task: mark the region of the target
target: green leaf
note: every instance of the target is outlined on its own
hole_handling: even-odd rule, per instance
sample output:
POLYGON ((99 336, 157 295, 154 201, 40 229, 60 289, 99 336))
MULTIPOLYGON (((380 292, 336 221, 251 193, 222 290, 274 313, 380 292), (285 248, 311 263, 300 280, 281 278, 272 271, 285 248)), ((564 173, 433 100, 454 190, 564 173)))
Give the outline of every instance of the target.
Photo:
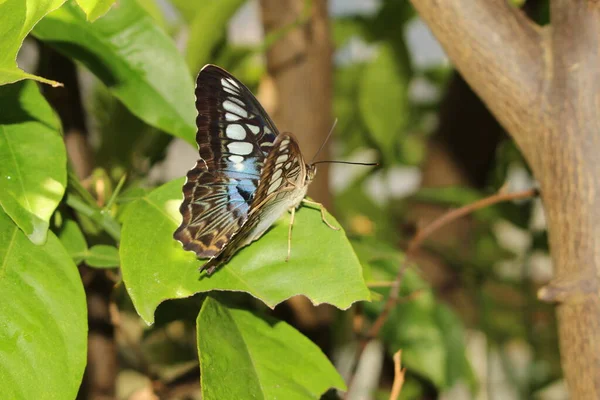
POLYGON ((87 264, 93 267, 100 268, 111 268, 118 267, 120 262, 119 257, 118 251, 116 247, 108 245, 95 245, 90 248, 85 257, 85 260, 87 264))
POLYGON ((0 399, 72 399, 76 397, 86 363, 87 353, 87 318, 85 294, 77 269, 67 252, 53 233, 49 233, 47 242, 41 246, 34 246, 4 213, 0 211, 0 299, 0 347, 0 399))
POLYGON ((0 161, 0 204, 5 211, 35 244, 41 244, 45 242, 50 218, 64 194, 66 185, 66 151, 62 140, 60 124, 52 109, 40 93, 34 82, 20 82, 0 87, 0 161))
POLYGON ((435 318, 440 330, 444 333, 443 338, 447 353, 446 373, 448 385, 450 387, 459 380, 464 379, 469 385, 472 391, 476 390, 477 384, 476 377, 466 356, 465 333, 462 322, 454 312, 450 308, 443 304, 439 304, 435 311, 435 318))
POLYGON ((4 1, 0 1, 0 85, 16 82, 25 79, 33 79, 56 86, 60 85, 60 83, 27 73, 18 68, 16 61, 17 54, 25 38, 38 21, 43 18, 46 14, 56 9, 62 5, 65 0, 8 0, 4 1))
POLYGON ((251 398, 256 399, 318 399, 330 387, 346 390, 343 380, 320 349, 307 338, 285 322, 261 318, 248 311, 228 308, 209 297, 205 301, 197 319, 198 347, 201 371, 202 398, 206 400, 251 398))
POLYGON ((210 61, 210 56, 213 49, 222 39, 226 33, 228 22, 235 13, 246 0, 227 0, 196 2, 184 2, 180 0, 175 2, 182 11, 182 15, 193 16, 189 23, 189 36, 186 54, 186 61, 191 71, 199 71, 201 67, 210 61), (191 4, 193 4, 193 9, 189 9, 191 4))
POLYGON ((85 13, 89 21, 93 21, 97 19, 108 12, 115 0, 76 0, 78 4, 85 13))
MULTIPOLYGON (((319 210, 304 206, 297 212, 293 231, 291 259, 286 263, 288 228, 288 216, 277 224, 261 239, 238 252, 229 263, 212 276, 201 278, 198 269, 204 262, 197 260, 194 253, 184 251, 180 243, 171 237, 182 219, 178 210, 182 200, 181 188, 185 180, 179 179, 168 183, 150 193, 130 206, 124 219, 120 249, 123 278, 130 296, 140 316, 148 323, 152 323, 154 310, 163 300, 190 296, 195 293, 214 290, 245 291, 258 298, 271 307, 297 294, 304 294, 315 304, 328 303, 344 310, 356 301, 369 299, 369 293, 364 283, 361 266, 343 231, 333 231, 322 222, 319 210)), ((328 221, 335 221, 331 216, 327 215, 328 221)))
POLYGON ((194 84, 184 61, 172 41, 156 24, 153 19, 138 4, 135 0, 122 0, 102 18, 92 23, 88 22, 82 11, 71 3, 50 14, 37 25, 33 32, 36 37, 46 42, 64 54, 81 62, 93 72, 110 90, 118 98, 138 117, 147 123, 164 131, 187 140, 190 144, 195 144, 195 131, 194 84))
POLYGON ((377 58, 368 65, 360 83, 359 105, 362 117, 373 139, 378 146, 386 161, 390 163, 395 156, 396 145, 406 126, 409 118, 408 111, 409 107, 408 92, 408 73, 407 66, 399 62, 398 58, 391 45, 387 43, 382 43, 377 58))
POLYGON ((63 245, 75 263, 78 264, 83 261, 88 250, 87 243, 78 223, 71 219, 67 219, 63 224, 58 232, 58 236, 63 245))
MULTIPOLYGON (((451 309, 437 301, 429 285, 410 268, 404 274, 402 282, 401 297, 419 292, 409 301, 400 302, 392 311, 380 334, 391 354, 402 348, 402 362, 410 371, 428 379, 440 389, 445 389, 454 385, 458 380, 463 379, 473 388, 475 386, 473 374, 465 354, 464 329, 460 320, 451 309)), ((390 281, 394 279, 398 268, 402 260, 402 255, 392 247, 380 241, 376 241, 369 238, 364 238, 352 242, 362 263, 368 264, 374 281, 390 281)), ((366 304, 365 309, 370 318, 374 318, 381 313, 383 302, 366 304)), ((379 294, 389 290, 378 289, 379 294)))

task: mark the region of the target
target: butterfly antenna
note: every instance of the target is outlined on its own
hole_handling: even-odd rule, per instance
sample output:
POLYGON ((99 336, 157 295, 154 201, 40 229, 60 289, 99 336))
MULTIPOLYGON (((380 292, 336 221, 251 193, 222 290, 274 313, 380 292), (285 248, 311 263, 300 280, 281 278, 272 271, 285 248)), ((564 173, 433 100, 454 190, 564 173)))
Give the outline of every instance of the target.
POLYGON ((314 165, 324 163, 333 163, 342 164, 357 165, 372 166, 376 166, 380 164, 376 163, 370 163, 356 162, 344 161, 328 160, 324 160, 322 161, 318 161, 311 164, 314 165))
POLYGON ((334 122, 328 134, 318 150, 312 159, 310 163, 311 164, 315 164, 314 161, 320 153, 329 139, 333 132, 337 124, 338 120, 338 118, 335 118, 334 122))

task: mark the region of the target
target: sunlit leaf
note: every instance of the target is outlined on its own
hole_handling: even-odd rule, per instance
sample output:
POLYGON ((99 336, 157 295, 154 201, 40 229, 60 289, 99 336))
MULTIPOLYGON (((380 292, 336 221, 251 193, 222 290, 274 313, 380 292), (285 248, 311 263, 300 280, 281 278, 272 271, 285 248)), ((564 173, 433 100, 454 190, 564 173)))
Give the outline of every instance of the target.
POLYGON ((194 87, 192 78, 173 42, 156 24, 153 19, 134 0, 120 0, 117 6, 112 7, 108 13, 93 23, 88 22, 83 12, 77 7, 70 3, 50 14, 39 23, 32 33, 67 56, 80 61, 96 75, 109 89, 118 98, 138 117, 147 123, 194 144, 195 130, 194 87))
POLYGON ((17 54, 26 36, 40 19, 45 15, 61 6, 65 0, 6 0, 0 2, 0 85, 16 82, 25 79, 33 79, 56 86, 58 82, 45 79, 25 72, 18 67, 16 61, 17 54))
POLYGON ((50 217, 63 196, 66 185, 66 151, 62 140, 60 124, 52 109, 40 93, 34 82, 19 82, 0 87, 0 172, 0 204, 4 210, 26 234, 33 243, 40 244, 45 241, 50 217))
MULTIPOLYGON (((178 209, 182 200, 181 188, 184 179, 178 179, 162 186, 130 206, 124 220, 120 250, 123 278, 130 296, 138 312, 146 322, 152 323, 154 311, 158 304, 166 299, 187 297, 195 293, 216 290, 244 291, 260 299, 271 307, 297 294, 305 294, 314 304, 327 303, 343 309, 348 308, 353 302, 368 299, 369 294, 363 280, 361 267, 355 254, 343 231, 334 231, 323 224, 319 211, 304 206, 297 212, 293 231, 291 259, 286 263, 288 228, 288 216, 273 227, 263 238, 238 252, 230 262, 210 277, 200 277, 198 269, 204 262, 197 260, 194 253, 184 251, 179 243, 171 237, 182 219, 178 209)), ((329 221, 335 220, 328 214, 329 221)))
POLYGON ((201 372, 201 383, 203 399, 208 400, 253 398, 268 399, 319 399, 326 390, 332 387, 345 390, 345 384, 340 376, 319 348, 295 329, 283 321, 261 318, 248 311, 228 308, 209 297, 204 303, 197 320, 198 344, 201 372))
POLYGON ((105 14, 116 0, 76 0, 78 5, 83 9, 86 15, 88 20, 93 21, 105 14))
POLYGON ((41 246, 33 245, 7 216, 0 210, 0 296, 3 300, 0 304, 0 383, 0 399, 74 399, 78 392, 87 358, 87 319, 85 294, 78 271, 67 252, 53 233, 49 233, 47 242, 41 246))

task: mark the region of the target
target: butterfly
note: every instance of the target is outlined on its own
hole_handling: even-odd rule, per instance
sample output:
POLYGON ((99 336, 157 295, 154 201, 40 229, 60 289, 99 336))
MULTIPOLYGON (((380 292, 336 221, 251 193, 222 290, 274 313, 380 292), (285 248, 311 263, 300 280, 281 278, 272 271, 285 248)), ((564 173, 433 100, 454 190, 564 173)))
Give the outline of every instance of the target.
POLYGON ((292 133, 279 133, 274 123, 248 88, 226 71, 210 63, 201 69, 196 82, 197 133, 196 137, 200 157, 195 166, 187 174, 187 180, 182 189, 184 198, 180 208, 182 222, 173 235, 183 246, 185 250, 194 251, 199 259, 210 259, 200 269, 210 275, 221 265, 227 262, 241 248, 260 238, 286 211, 290 210, 291 216, 288 237, 288 260, 290 255, 291 233, 296 208, 303 202, 320 207, 323 221, 333 229, 338 229, 326 221, 323 206, 305 198, 308 186, 315 176, 316 168, 314 164, 306 164, 299 147, 298 141, 292 133))

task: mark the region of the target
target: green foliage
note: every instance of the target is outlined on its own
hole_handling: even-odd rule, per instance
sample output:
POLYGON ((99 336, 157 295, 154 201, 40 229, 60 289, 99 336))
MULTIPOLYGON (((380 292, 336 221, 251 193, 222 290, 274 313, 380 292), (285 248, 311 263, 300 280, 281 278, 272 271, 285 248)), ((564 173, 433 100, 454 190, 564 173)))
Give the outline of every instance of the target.
POLYGON ((66 185, 66 153, 62 140, 60 124, 52 109, 45 101, 33 82, 22 82, 8 86, 0 86, 0 126, 0 173, 0 204, 5 211, 34 244, 41 244, 45 242, 50 218, 64 194, 66 185))
POLYGON ((408 104, 407 91, 408 85, 407 74, 403 70, 407 66, 400 62, 393 49, 390 45, 382 44, 379 49, 379 53, 375 60, 368 65, 361 81, 359 96, 360 111, 373 139, 380 149, 385 160, 391 163, 395 156, 396 145, 403 133, 408 117, 408 104))
POLYGON ((106 13, 110 8, 115 1, 116 0, 77 0, 78 4, 85 13, 88 20, 93 21, 97 19, 106 13))
MULTIPOLYGON (((255 45, 240 47, 227 38, 228 23, 245 0, 183 1, 111 0, 0 0, 0 298, 0 399, 76 398, 86 362, 87 317, 84 287, 76 266, 115 285, 110 301, 127 346, 119 355, 128 367, 150 378, 159 398, 170 398, 159 391, 189 373, 198 384, 198 365, 201 370, 201 395, 206 399, 249 398, 335 398, 335 389, 347 389, 339 373, 353 366, 335 356, 335 368, 326 356, 359 341, 359 333, 343 323, 308 328, 297 321, 294 301, 277 306, 294 295, 303 295, 314 304, 329 303, 333 320, 348 321, 361 310, 367 327, 378 317, 404 254, 397 250, 413 235, 411 213, 415 203, 451 208, 469 204, 501 188, 514 168, 530 173, 515 144, 508 141, 500 145, 485 189, 461 187, 422 188, 405 199, 394 193, 393 171, 407 167, 420 167, 426 155, 426 142, 434 130, 440 95, 417 99, 412 90, 417 79, 442 94, 454 73, 447 64, 416 66, 404 37, 415 12, 407 1, 384 0, 374 13, 333 18, 330 25, 336 50, 333 98, 334 114, 339 120, 332 149, 336 157, 374 157, 380 164, 350 177, 334 197, 336 219, 327 213, 327 219, 346 230, 334 231, 323 224, 319 210, 305 205, 298 210, 293 229, 291 259, 286 263, 289 215, 284 216, 261 239, 239 251, 230 262, 209 278, 197 271, 206 260, 198 260, 171 237, 180 222, 183 178, 164 183, 149 173, 164 157, 169 143, 180 138, 195 146, 194 77, 205 62, 223 65, 256 92, 266 69, 259 59, 284 36, 305 26, 312 2, 306 1, 298 18, 255 45), (93 174, 82 181, 68 165, 61 123, 52 107, 63 92, 50 88, 47 102, 34 81, 57 84, 19 69, 15 59, 24 40, 30 36, 76 62, 83 78, 81 93, 92 144, 93 174), (300 332, 304 327, 311 338, 328 337, 323 351, 300 332), (354 51, 344 51, 358 42, 367 49, 355 59, 354 51), (165 4, 177 13, 163 13, 165 4)), ((547 232, 529 229, 534 209, 529 202, 497 205, 474 213, 466 253, 454 237, 450 246, 426 242, 421 250, 441 265, 452 278, 444 285, 461 287, 460 298, 475 310, 449 307, 446 289, 430 271, 413 266, 404 273, 400 298, 379 335, 388 361, 399 348, 408 371, 401 399, 441 396, 461 383, 475 393, 479 386, 467 357, 466 328, 485 335, 489 348, 501 349, 515 339, 527 343, 532 359, 525 376, 516 376, 508 360, 503 367, 524 399, 560 377, 553 309, 536 301, 538 282, 533 280, 534 253, 547 255, 547 232), (528 245, 516 250, 502 243, 498 221, 531 237, 528 245), (502 263, 514 263, 520 270, 509 272, 502 263)), ((389 398, 389 389, 382 383, 374 397, 389 398)), ((391 376, 386 370, 381 383, 391 376)))
MULTIPOLYGON (((181 201, 182 178, 168 183, 148 194, 130 207, 123 223, 123 236, 120 248, 123 278, 131 298, 139 313, 146 322, 152 323, 155 308, 166 299, 188 297, 195 293, 215 290, 242 291, 249 293, 271 307, 297 294, 305 294, 314 304, 329 303, 345 310, 354 302, 368 299, 369 295, 362 276, 362 269, 343 231, 333 231, 322 222, 319 210, 304 206, 297 212, 293 230, 291 259, 286 263, 288 228, 288 223, 278 223, 257 242, 243 249, 221 270, 209 278, 198 274, 198 269, 204 262, 197 260, 194 253, 184 251, 179 243, 171 238, 181 219, 178 209, 181 201)), ((331 215, 327 214, 328 221, 335 221, 331 215)))
POLYGON ((117 7, 113 7, 104 17, 93 23, 87 21, 83 12, 70 3, 50 14, 37 25, 33 33, 36 37, 54 47, 60 52, 81 62, 103 82, 116 97, 128 107, 130 111, 142 120, 149 124, 181 138, 193 144, 195 135, 195 119, 193 83, 189 71, 171 39, 157 26, 152 18, 133 0, 122 0, 117 7))
POLYGON ((226 307, 215 300, 208 298, 204 303, 197 319, 198 339, 198 349, 202 380, 202 398, 208 400, 245 398, 251 393, 253 398, 272 399, 280 398, 291 399, 318 399, 331 386, 345 391, 345 385, 342 379, 319 348, 295 329, 284 322, 268 318, 262 318, 248 311, 226 307))
POLYGON ((6 0, 0 3, 0 44, 0 85, 16 82, 23 79, 35 79, 39 81, 55 85, 59 83, 45 79, 25 72, 18 68, 16 61, 17 54, 25 38, 38 21, 48 13, 61 6, 65 0, 53 0, 49 1, 33 0, 6 0))
POLYGON ((229 0, 198 2, 192 2, 185 0, 175 0, 174 3, 189 24, 189 42, 186 53, 186 61, 191 71, 199 71, 202 66, 210 62, 210 55, 216 45, 224 39, 227 27, 227 22, 235 13, 241 5, 245 3, 245 0, 229 0))
MULTIPOLYGON (((17 53, 25 38, 37 23, 46 15, 61 6, 66 0, 5 0, 0 2, 0 37, 3 37, 0 41, 0 85, 16 82, 25 79, 32 79, 55 86, 60 83, 27 73, 20 69, 16 64, 17 53)), ((95 20, 105 13, 116 0, 77 0, 77 4, 83 9, 87 16, 88 20, 95 20)))
MULTIPOLYGON (((427 283, 412 270, 406 270, 402 281, 401 296, 415 296, 395 307, 382 331, 382 335, 388 347, 390 355, 402 348, 402 362, 410 371, 428 379, 440 389, 449 388, 460 380, 474 387, 475 381, 465 354, 464 332, 460 319, 445 305, 437 301, 433 292, 427 283)), ((392 281, 404 257, 392 247, 373 240, 364 239, 353 243, 362 263, 369 266, 369 279, 375 281, 392 281)), ((383 302, 367 305, 367 311, 373 319, 379 314, 383 302)), ((376 289, 380 293, 385 294, 387 290, 376 289)))
POLYGON ((30 242, 5 213, 0 211, 0 291, 3 300, 0 304, 0 379, 0 399, 39 399, 76 398, 86 361, 87 333, 87 316, 84 290, 77 269, 64 248, 54 234, 50 233, 45 244, 37 245, 30 242))

